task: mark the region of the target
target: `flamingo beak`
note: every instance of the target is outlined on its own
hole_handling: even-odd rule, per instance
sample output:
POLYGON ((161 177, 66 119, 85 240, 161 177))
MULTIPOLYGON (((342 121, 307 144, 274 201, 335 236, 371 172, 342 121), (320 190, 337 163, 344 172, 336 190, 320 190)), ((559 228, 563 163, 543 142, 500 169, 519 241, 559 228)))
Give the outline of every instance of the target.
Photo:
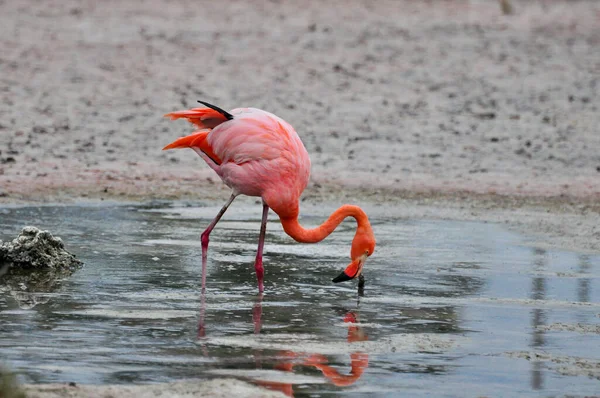
POLYGON ((336 283, 347 281, 352 279, 360 275, 362 271, 363 266, 367 257, 367 254, 364 254, 359 257, 353 260, 346 268, 342 273, 332 280, 335 284, 336 283))

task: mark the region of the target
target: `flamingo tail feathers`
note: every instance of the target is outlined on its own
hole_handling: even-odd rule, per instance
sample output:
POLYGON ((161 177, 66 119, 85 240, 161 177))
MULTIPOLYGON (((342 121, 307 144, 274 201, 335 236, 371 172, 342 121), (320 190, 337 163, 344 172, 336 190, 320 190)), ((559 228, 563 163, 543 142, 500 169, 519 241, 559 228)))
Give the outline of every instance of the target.
POLYGON ((197 101, 207 107, 205 108, 195 108, 188 110, 177 111, 164 115, 172 120, 184 118, 201 129, 193 134, 180 138, 163 148, 165 150, 179 148, 191 148, 200 150, 216 164, 219 165, 223 162, 213 151, 208 142, 207 137, 211 129, 212 129, 223 123, 233 119, 233 115, 226 111, 216 106, 203 101, 197 101))
POLYGON ((222 162, 221 160, 213 151, 207 140, 207 137, 210 131, 203 130, 205 131, 199 131, 187 136, 179 138, 170 144, 164 147, 163 150, 173 149, 180 148, 198 148, 216 164, 220 165, 222 162))
POLYGON ((229 113, 213 105, 199 101, 208 108, 195 108, 188 110, 178 111, 166 114, 165 117, 168 117, 172 120, 183 118, 187 119, 191 123, 202 129, 211 129, 226 121, 233 119, 233 116, 229 113))

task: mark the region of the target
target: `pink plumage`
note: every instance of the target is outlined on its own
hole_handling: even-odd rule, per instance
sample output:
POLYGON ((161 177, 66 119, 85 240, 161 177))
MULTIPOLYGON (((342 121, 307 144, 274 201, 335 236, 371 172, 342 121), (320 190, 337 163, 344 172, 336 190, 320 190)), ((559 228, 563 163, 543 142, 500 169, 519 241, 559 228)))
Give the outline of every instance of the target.
MULTIPOLYGON (((271 113, 253 108, 239 108, 231 111, 235 119, 215 127, 208 135, 207 140, 213 151, 222 160, 222 164, 212 166, 224 183, 233 189, 234 193, 262 197, 268 206, 281 216, 293 216, 287 206, 300 196, 308 183, 310 172, 310 158, 301 140, 291 125, 271 113)), ((210 166, 210 159, 205 159, 210 166)))

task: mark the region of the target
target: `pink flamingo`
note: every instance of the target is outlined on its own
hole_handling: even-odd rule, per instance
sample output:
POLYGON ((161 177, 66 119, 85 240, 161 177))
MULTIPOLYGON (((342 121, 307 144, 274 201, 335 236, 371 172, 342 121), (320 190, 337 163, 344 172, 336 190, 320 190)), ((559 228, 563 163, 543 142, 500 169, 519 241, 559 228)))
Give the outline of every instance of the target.
POLYGON ((255 263, 259 291, 264 292, 263 250, 269 207, 277 214, 286 233, 298 242, 315 243, 325 239, 347 217, 353 217, 358 222, 351 248, 351 262, 339 276, 333 279, 335 283, 349 280, 361 275, 366 258, 374 253, 375 239, 367 215, 359 206, 344 205, 337 209, 321 226, 307 230, 298 223, 299 199, 309 180, 310 168, 310 158, 298 135, 290 124, 268 112, 253 108, 238 108, 228 112, 220 108, 202 101, 197 101, 207 107, 174 112, 164 115, 174 120, 183 117, 200 129, 190 135, 180 138, 162 149, 192 148, 219 176, 233 191, 229 199, 201 235, 202 255, 202 291, 205 291, 207 255, 209 235, 232 202, 240 194, 262 198, 263 208, 259 240, 255 263))

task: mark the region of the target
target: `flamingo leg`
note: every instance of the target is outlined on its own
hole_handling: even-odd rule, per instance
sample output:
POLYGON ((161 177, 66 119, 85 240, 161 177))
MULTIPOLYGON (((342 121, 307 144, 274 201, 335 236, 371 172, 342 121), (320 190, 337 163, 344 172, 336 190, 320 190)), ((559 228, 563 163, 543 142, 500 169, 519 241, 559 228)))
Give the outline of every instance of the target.
POLYGON ((267 221, 269 208, 267 204, 263 203, 263 209, 261 225, 258 247, 255 263, 255 267, 258 283, 259 292, 262 293, 264 290, 264 285, 263 281, 264 275, 264 271, 262 258, 265 238, 267 221))
POLYGON ((262 322, 261 323, 262 313, 262 305, 263 295, 264 294, 260 293, 253 307, 252 317, 254 325, 254 334, 260 334, 262 322))
POLYGON ((206 278, 207 260, 207 253, 209 241, 209 236, 212 231, 225 212, 231 204, 237 195, 233 193, 225 205, 222 208, 217 215, 201 235, 202 257, 202 293, 206 292, 205 291, 206 278))
POLYGON ((205 293, 203 290, 201 293, 201 301, 199 319, 197 338, 200 339, 205 337, 205 325, 204 321, 205 317, 205 311, 206 307, 205 298, 205 293))

